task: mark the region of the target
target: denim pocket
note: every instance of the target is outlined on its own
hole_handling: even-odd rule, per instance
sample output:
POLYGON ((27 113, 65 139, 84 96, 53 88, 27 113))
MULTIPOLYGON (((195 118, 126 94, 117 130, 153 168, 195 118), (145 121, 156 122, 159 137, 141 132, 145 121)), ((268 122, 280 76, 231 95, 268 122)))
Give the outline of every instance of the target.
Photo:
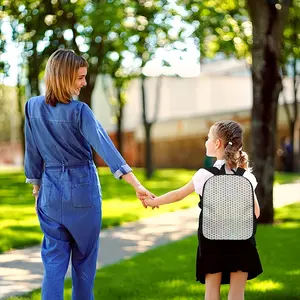
POLYGON ((42 184, 41 189, 41 194, 38 200, 40 205, 40 207, 48 207, 50 203, 50 197, 52 188, 52 184, 42 184))
POLYGON ((92 207, 93 205, 93 200, 91 187, 91 183, 78 183, 80 184, 76 184, 71 187, 71 195, 72 203, 73 207, 78 208, 92 207))

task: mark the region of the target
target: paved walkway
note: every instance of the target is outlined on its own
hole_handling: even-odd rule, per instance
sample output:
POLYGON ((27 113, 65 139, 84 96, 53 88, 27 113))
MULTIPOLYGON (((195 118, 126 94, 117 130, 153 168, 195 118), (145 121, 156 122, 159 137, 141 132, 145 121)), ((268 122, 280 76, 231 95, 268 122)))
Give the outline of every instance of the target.
MULTIPOLYGON (((165 214, 151 218, 143 219, 137 222, 128 223, 120 227, 103 230, 100 235, 101 244, 100 251, 98 258, 98 268, 107 265, 115 263, 122 259, 126 259, 155 247, 183 238, 196 233, 199 213, 199 209, 197 207, 165 214)), ((35 246, 21 250, 16 250, 0 255, 0 299, 10 296, 24 293, 40 287, 43 274, 43 267, 40 256, 40 246, 35 246)), ((300 201, 299 190, 300 192, 300 183, 293 183, 295 184, 278 185, 274 187, 274 207, 281 207, 295 202, 300 201)), ((67 275, 70 276, 70 269, 67 275)))

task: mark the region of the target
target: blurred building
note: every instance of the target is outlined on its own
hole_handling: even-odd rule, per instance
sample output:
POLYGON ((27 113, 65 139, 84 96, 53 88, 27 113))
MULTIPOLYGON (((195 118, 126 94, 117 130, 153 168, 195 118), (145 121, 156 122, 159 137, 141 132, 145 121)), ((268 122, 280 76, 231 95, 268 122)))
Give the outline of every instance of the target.
POLYGON ((20 128, 21 120, 18 105, 18 99, 17 88, 15 87, 0 85, 0 169, 1 165, 6 164, 20 165, 22 162, 22 147, 20 142, 21 138, 21 126, 20 128))
MULTIPOLYGON (((152 134, 153 154, 153 160, 155 167, 167 167, 198 168, 203 165, 205 154, 205 149, 204 145, 209 128, 214 122, 224 119, 232 119, 241 123, 246 130, 245 149, 250 151, 249 136, 252 101, 252 82, 250 72, 244 61, 230 60, 224 60, 203 65, 200 76, 190 78, 170 77, 149 77, 146 81, 146 89, 148 120, 152 120, 154 116, 158 80, 161 80, 161 85, 159 107, 157 117, 157 121, 153 126, 152 134)), ((140 79, 136 79, 131 82, 127 94, 128 102, 124 109, 123 129, 124 137, 124 155, 129 164, 133 166, 144 166, 144 129, 142 123, 141 84, 140 79)), ((98 78, 92 99, 92 107, 97 117, 109 133, 116 144, 116 126, 114 118, 114 106, 109 100, 114 93, 111 80, 107 78, 98 78)), ((280 146, 279 140, 288 135, 288 122, 286 113, 282 104, 282 96, 279 101, 278 120, 278 150, 280 146)), ((284 82, 286 99, 289 104, 293 101, 292 88, 292 80, 287 78, 284 82)), ((298 121, 298 134, 295 141, 297 151, 299 152, 299 142, 300 122, 298 121)), ((277 168, 281 170, 280 159, 277 159, 277 168)), ((97 163, 102 164, 99 158, 97 163)))

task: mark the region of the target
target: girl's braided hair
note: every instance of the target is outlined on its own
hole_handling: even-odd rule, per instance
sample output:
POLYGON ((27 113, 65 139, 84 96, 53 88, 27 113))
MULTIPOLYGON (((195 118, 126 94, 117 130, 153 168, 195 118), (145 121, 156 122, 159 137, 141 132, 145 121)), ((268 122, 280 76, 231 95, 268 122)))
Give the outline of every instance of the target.
POLYGON ((248 158, 248 154, 242 150, 243 144, 243 129, 240 124, 234 121, 228 120, 220 121, 214 124, 212 128, 213 134, 215 138, 223 141, 224 145, 224 158, 226 162, 230 168, 235 168, 239 167, 241 168, 248 169, 249 162, 248 158))

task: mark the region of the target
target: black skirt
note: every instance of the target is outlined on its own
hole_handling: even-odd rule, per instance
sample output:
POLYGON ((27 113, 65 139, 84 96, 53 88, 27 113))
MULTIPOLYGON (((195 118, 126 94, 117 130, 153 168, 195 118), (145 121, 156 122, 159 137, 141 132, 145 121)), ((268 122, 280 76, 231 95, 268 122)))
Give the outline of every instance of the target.
POLYGON ((230 273, 240 271, 248 273, 248 280, 255 278, 263 271, 257 250, 254 237, 248 240, 237 241, 219 240, 209 240, 199 233, 198 236, 199 243, 197 251, 196 266, 196 280, 205 283, 205 275, 222 272, 222 279, 221 284, 230 284, 230 273))

